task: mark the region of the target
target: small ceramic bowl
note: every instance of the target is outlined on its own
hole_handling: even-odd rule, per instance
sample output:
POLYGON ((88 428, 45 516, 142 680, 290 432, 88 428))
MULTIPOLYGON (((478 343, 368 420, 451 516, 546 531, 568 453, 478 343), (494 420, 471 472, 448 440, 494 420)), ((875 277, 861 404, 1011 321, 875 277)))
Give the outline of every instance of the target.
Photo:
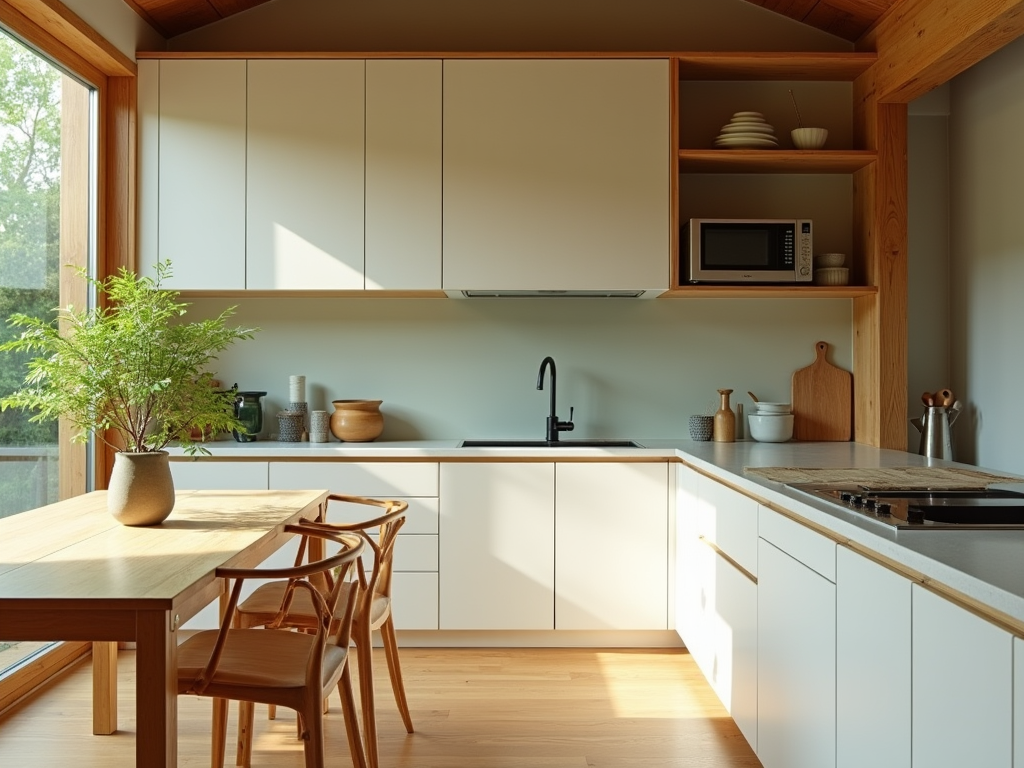
POLYGON ((758 401, 756 405, 757 414, 787 414, 791 413, 791 403, 781 403, 758 401))
POLYGON ((749 434, 755 441, 764 442, 785 442, 791 439, 793 434, 794 418, 793 414, 749 414, 748 419, 749 434))
POLYGON ((823 147, 827 138, 828 133, 827 129, 821 128, 806 128, 802 127, 791 130, 791 136, 794 146, 799 149, 819 149, 823 147))
POLYGON ((849 269, 842 267, 831 267, 827 268, 815 269, 813 275, 815 284, 837 286, 847 285, 849 281, 849 269))
POLYGON ((814 256, 814 263, 816 268, 830 268, 843 267, 846 259, 846 255, 842 253, 821 253, 814 256))

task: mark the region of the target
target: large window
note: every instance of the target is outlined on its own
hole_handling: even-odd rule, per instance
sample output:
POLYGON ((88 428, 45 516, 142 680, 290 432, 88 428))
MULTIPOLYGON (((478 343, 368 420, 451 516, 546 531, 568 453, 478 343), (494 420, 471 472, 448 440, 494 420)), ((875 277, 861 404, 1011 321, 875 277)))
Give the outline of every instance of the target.
MULTIPOLYGON (((15 312, 51 319, 55 307, 73 304, 81 308, 87 299, 81 282, 66 265, 90 267, 93 237, 93 178, 94 92, 15 39, 0 30, 0 342, 17 333, 5 320, 15 312)), ((54 422, 31 422, 29 413, 12 409, 0 413, 0 517, 8 517, 87 490, 86 453, 68 441, 66 431, 54 422)), ((46 643, 4 643, 0 627, 0 677, 43 651, 46 643)), ((0 359, 0 397, 18 387, 24 379, 27 356, 17 359, 6 353, 0 359)))

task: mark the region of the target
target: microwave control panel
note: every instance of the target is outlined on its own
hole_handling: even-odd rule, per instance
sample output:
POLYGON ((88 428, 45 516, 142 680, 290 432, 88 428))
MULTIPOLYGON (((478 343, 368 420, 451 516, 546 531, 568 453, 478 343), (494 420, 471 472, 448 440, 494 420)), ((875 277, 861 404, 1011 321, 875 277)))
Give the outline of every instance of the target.
POLYGON ((812 247, 812 226, 810 220, 801 220, 796 223, 799 230, 797 238, 795 273, 798 281, 810 280, 812 276, 812 262, 813 258, 812 247))

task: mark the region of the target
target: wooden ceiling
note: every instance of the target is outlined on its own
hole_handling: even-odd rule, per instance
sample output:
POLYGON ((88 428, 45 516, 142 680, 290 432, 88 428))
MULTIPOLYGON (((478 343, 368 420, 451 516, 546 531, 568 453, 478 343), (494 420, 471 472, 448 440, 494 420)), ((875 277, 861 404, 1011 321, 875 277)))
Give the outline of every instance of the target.
POLYGON ((248 10, 269 0, 123 0, 146 21, 165 37, 169 38, 196 29, 237 13, 248 10))
MULTIPOLYGON (((897 0, 746 0, 752 3, 850 41, 857 41, 897 0)), ((172 37, 212 23, 231 15, 248 10, 269 0, 123 0, 165 37, 172 37)))
POLYGON ((892 6, 901 0, 747 0, 747 2, 760 6, 850 41, 855 42, 892 6))

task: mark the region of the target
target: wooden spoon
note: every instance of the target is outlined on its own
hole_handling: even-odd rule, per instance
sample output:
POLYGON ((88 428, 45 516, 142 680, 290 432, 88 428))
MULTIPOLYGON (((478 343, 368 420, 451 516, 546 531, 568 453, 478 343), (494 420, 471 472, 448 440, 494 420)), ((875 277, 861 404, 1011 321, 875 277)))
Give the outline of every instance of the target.
POLYGON ((935 404, 935 398, 933 394, 928 392, 924 392, 921 397, 923 404, 927 407, 933 407, 935 404))
POLYGON ((748 394, 755 403, 759 403, 758 399, 752 392, 748 391, 748 394))
POLYGON ((952 406, 955 401, 955 397, 950 389, 944 388, 935 393, 934 398, 934 402, 935 406, 948 407, 952 406))

